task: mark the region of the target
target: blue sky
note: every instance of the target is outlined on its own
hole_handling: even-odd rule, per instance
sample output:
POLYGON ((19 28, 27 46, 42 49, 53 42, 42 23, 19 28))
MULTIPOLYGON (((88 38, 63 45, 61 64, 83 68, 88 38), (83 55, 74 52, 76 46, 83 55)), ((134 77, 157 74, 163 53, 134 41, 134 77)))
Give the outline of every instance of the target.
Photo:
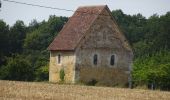
MULTIPOLYGON (((166 14, 166 12, 170 11, 170 0, 13 0, 16 1, 23 2, 41 5, 53 7, 68 9, 72 10, 76 10, 78 6, 93 5, 108 5, 108 6, 110 9, 111 10, 121 9, 125 14, 129 14, 131 15, 135 14, 140 13, 144 16, 148 18, 150 16, 156 13, 160 15, 165 14, 166 14)), ((31 20, 35 19, 39 21, 46 20, 48 19, 49 15, 64 16, 70 16, 74 13, 73 12, 69 12, 56 10, 43 8, 35 7, 24 5, 12 3, 1 0, 2 2, 2 7, 0 13, 0 19, 4 20, 7 24, 12 25, 14 24, 16 20, 23 20, 26 25, 28 25, 31 21, 31 20)))

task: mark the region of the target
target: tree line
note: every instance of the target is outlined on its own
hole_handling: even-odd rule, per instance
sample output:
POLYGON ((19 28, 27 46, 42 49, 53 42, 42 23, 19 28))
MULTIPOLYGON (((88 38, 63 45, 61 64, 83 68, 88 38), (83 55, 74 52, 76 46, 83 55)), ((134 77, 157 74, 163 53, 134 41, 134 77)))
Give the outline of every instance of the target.
POLYGON ((48 21, 36 22, 38 21, 34 20, 28 25, 30 26, 26 26, 23 21, 16 21, 16 22, 13 26, 9 27, 3 20, 0 20, 0 71, 0 79, 10 80, 29 81, 44 81, 48 80, 48 68, 49 56, 49 52, 47 49, 48 45, 52 42, 53 38, 56 36, 63 26, 65 22, 67 22, 68 18, 66 17, 58 17, 53 15, 49 17, 48 21))
POLYGON ((166 90, 170 90, 170 12, 168 12, 164 15, 158 16, 160 15, 154 14, 147 19, 143 16, 141 14, 131 15, 133 16, 124 14, 121 10, 115 10, 117 11, 112 11, 112 15, 113 14, 121 29, 126 36, 129 41, 129 42, 133 49, 134 55, 133 69, 132 74, 132 78, 133 86, 135 87, 139 86, 143 86, 154 89, 155 88, 166 90))
MULTIPOLYGON (((44 81, 48 80, 48 70, 49 56, 49 52, 47 48, 54 38, 62 28, 64 24, 68 21, 68 17, 59 17, 52 14, 47 21, 38 22, 34 19, 27 27, 24 22, 19 20, 12 26, 7 25, 3 20, 0 20, 0 79, 12 80, 29 81, 44 81)), ((170 88, 170 28, 170 12, 160 16, 156 14, 154 14, 148 18, 145 18, 142 14, 130 15, 125 14, 120 10, 113 10, 112 13, 120 28, 123 32, 131 45, 134 53, 134 57, 132 77, 133 87, 142 86, 149 86, 147 87, 153 86, 160 89, 169 90, 170 88)))

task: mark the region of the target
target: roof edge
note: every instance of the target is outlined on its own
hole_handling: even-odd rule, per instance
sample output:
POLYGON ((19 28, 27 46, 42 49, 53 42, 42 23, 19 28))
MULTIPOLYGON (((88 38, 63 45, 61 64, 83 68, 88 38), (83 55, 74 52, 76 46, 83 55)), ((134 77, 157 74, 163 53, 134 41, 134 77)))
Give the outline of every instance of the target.
POLYGON ((80 6, 77 8, 81 8, 90 7, 104 7, 108 5, 87 5, 85 6, 80 6))
MULTIPOLYGON (((125 35, 120 29, 120 28, 113 15, 112 14, 112 13, 108 7, 107 5, 106 8, 108 10, 109 14, 114 22, 120 33, 124 38, 126 40, 128 48, 125 46, 125 48, 126 48, 133 52, 133 50, 129 42, 129 41, 125 35)), ((125 41, 121 41, 123 42, 125 41)), ((124 44, 126 43, 122 43, 124 44)))

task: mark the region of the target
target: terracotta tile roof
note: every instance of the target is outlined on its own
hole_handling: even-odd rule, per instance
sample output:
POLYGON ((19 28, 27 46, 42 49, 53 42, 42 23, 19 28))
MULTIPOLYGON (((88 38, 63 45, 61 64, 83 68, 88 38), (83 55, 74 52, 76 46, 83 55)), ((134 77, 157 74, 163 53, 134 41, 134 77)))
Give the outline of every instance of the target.
POLYGON ((78 45, 80 41, 84 36, 87 30, 89 29, 93 22, 102 11, 105 7, 108 7, 105 5, 101 5, 103 6, 91 6, 79 7, 73 15, 73 16, 69 18, 68 22, 65 24, 63 28, 55 38, 48 48, 48 50, 75 50, 76 46, 78 45))

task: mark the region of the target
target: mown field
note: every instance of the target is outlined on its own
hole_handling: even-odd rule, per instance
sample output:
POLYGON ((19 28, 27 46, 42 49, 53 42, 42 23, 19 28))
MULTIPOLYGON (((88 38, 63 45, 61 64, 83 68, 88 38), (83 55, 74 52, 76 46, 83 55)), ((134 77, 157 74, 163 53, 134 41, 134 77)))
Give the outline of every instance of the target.
POLYGON ((0 100, 170 100, 170 92, 145 90, 133 89, 114 88, 106 87, 94 87, 90 86, 72 85, 61 85, 48 83, 34 82, 26 82, 8 81, 0 81, 0 100))

